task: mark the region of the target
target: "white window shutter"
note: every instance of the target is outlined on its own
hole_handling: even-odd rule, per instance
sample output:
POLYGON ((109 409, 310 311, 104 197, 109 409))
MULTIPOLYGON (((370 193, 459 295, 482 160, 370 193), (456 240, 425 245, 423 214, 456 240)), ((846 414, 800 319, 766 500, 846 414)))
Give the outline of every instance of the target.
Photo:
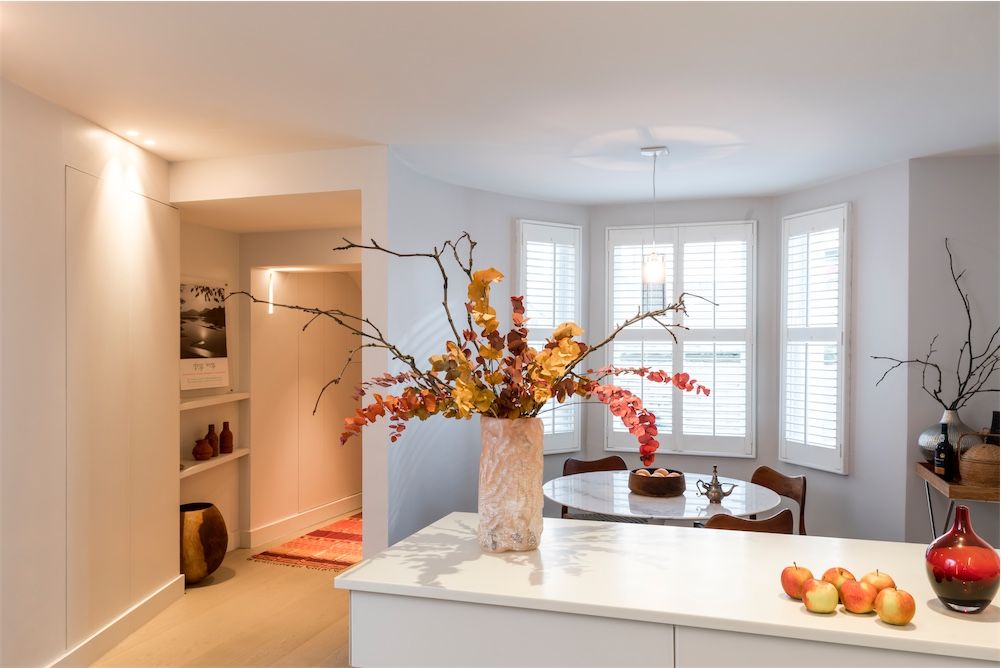
POLYGON ((782 314, 780 338, 780 460, 837 473, 846 473, 847 389, 847 323, 849 298, 850 250, 848 231, 849 205, 843 204, 783 218, 782 243, 782 314))
MULTIPOLYGON (((654 251, 664 256, 666 302, 673 302, 685 291, 688 317, 677 315, 669 321, 690 328, 679 332, 679 344, 658 323, 649 320, 624 330, 611 345, 609 361, 619 367, 645 367, 673 372, 685 371, 712 390, 710 397, 679 392, 668 385, 652 383, 628 375, 618 376, 614 382, 639 395, 657 418, 663 451, 743 457, 754 456, 753 393, 753 299, 754 222, 720 223, 608 229, 608 326, 612 328, 643 310, 642 262, 654 251)), ((635 441, 617 421, 609 418, 605 449, 635 451, 635 441)))
MULTIPOLYGON (((519 254, 518 271, 519 294, 523 294, 529 331, 529 345, 538 349, 545 345, 545 340, 558 325, 570 321, 581 324, 581 260, 581 228, 577 226, 529 220, 517 220, 519 254)), ((576 401, 571 400, 563 405, 551 402, 539 416, 544 421, 544 453, 571 452, 581 449, 581 408, 576 401)))

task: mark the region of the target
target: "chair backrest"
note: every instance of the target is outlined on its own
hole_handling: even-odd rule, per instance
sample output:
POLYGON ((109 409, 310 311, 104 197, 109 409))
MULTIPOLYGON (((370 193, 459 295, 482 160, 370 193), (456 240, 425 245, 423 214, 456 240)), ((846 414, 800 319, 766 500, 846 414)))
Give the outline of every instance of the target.
POLYGON ((799 534, 806 535, 805 526, 805 509, 807 480, 805 476, 787 476, 767 466, 761 466, 756 469, 751 478, 751 482, 768 488, 783 496, 796 502, 799 507, 799 534))
POLYGON ((565 460, 563 468, 563 474, 564 476, 587 472, 604 471, 627 470, 627 466, 624 460, 618 456, 610 456, 605 458, 591 461, 569 458, 565 460))
MULTIPOLYGON (((563 468, 563 475, 565 476, 597 471, 606 471, 627 470, 627 466, 624 460, 618 456, 610 456, 608 457, 591 461, 569 458, 565 460, 563 468)), ((561 517, 567 517, 569 510, 567 506, 562 506, 561 517)))
POLYGON ((775 533, 794 534, 794 517, 790 509, 785 509, 774 516, 760 520, 754 520, 721 514, 714 515, 707 520, 704 526, 711 529, 718 529, 775 533))

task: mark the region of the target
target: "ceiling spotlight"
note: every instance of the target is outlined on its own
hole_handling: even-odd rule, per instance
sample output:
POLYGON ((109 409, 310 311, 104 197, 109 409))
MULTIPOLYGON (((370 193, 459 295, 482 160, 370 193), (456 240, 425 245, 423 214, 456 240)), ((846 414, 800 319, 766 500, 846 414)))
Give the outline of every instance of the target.
POLYGON ((154 146, 156 145, 156 141, 154 139, 150 138, 143 141, 144 145, 149 146, 154 146))
POLYGON ((137 130, 131 129, 128 129, 125 134, 129 137, 134 138, 138 137, 141 133, 137 130))

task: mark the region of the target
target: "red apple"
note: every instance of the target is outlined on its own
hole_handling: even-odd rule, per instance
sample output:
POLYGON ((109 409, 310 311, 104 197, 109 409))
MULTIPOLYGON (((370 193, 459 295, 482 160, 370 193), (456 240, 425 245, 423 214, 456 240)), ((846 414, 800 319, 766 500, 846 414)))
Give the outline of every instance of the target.
POLYGON ((911 594, 905 591, 894 588, 885 588, 878 593, 875 600, 875 609, 879 619, 888 624, 905 626, 914 616, 916 609, 915 602, 911 594))
POLYGON ((892 577, 885 573, 881 573, 878 569, 875 571, 865 575, 860 579, 864 582, 867 582, 875 587, 877 592, 887 588, 895 588, 896 585, 892 577))
POLYGON ((849 612, 857 614, 865 614, 873 611, 875 600, 879 592, 874 585, 866 581, 849 580, 845 580, 842 585, 840 591, 840 597, 845 608, 849 612))
POLYGON ((847 580, 856 580, 855 576, 849 571, 841 567, 833 567, 824 572, 822 578, 823 580, 829 582, 835 586, 840 596, 841 585, 847 580))
POLYGON ((809 579, 804 582, 802 586, 802 599, 807 610, 817 613, 830 613, 834 612, 837 606, 839 597, 837 589, 832 583, 823 580, 809 579))
POLYGON ((788 566, 781 572, 781 582, 783 589, 788 596, 794 599, 802 599, 802 588, 803 584, 806 580, 813 579, 813 575, 811 571, 804 567, 800 567, 794 562, 792 566, 788 566))

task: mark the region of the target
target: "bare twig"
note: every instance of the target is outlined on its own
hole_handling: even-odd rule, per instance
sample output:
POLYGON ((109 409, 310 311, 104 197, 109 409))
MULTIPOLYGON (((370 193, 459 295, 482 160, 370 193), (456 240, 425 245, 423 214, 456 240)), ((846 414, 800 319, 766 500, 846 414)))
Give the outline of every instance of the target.
POLYGON ((321 389, 316 399, 312 413, 314 415, 316 414, 321 400, 325 392, 330 386, 339 384, 345 375, 350 364, 354 359, 355 355, 360 351, 366 348, 383 348, 387 347, 379 343, 365 343, 349 351, 341 370, 339 374, 324 385, 321 389))
MULTIPOLYGON (((372 238, 369 245, 359 244, 343 238, 345 245, 336 247, 332 250, 337 251, 355 249, 379 251, 398 258, 427 258, 434 261, 442 278, 443 290, 443 298, 441 303, 454 336, 457 345, 462 346, 462 339, 453 319, 448 302, 448 291, 449 283, 447 271, 441 259, 446 249, 453 242, 445 242, 440 249, 436 245, 431 253, 401 253, 382 246, 372 238)), ((462 235, 468 237, 468 232, 462 235)), ((458 262, 462 268, 462 262, 458 262)))
POLYGON ((873 359, 889 361, 894 363, 886 369, 875 385, 879 385, 892 370, 905 365, 920 365, 922 369, 922 389, 947 410, 957 410, 965 406, 972 397, 979 393, 998 392, 998 388, 984 388, 995 375, 999 366, 999 346, 997 342, 1001 328, 995 329, 981 353, 974 353, 972 312, 969 296, 962 288, 960 281, 965 275, 965 270, 957 272, 948 239, 946 237, 945 246, 948 257, 950 274, 963 305, 966 316, 966 340, 961 344, 956 362, 956 375, 957 387, 955 400, 947 403, 942 397, 942 368, 932 361, 937 334, 931 341, 928 352, 924 359, 914 359, 904 360, 883 356, 872 356, 873 359), (933 369, 937 375, 937 381, 934 387, 928 386, 928 372, 933 369))
POLYGON ((394 344, 387 340, 380 328, 373 323, 370 319, 355 315, 336 309, 323 309, 272 302, 258 298, 246 291, 236 291, 227 296, 242 295, 250 299, 252 303, 267 304, 275 307, 312 314, 315 317, 327 317, 356 335, 374 342, 373 347, 385 348, 392 356, 412 369, 416 373, 415 382, 427 389, 433 389, 444 387, 443 383, 429 374, 425 374, 418 366, 414 357, 404 353, 394 344))

